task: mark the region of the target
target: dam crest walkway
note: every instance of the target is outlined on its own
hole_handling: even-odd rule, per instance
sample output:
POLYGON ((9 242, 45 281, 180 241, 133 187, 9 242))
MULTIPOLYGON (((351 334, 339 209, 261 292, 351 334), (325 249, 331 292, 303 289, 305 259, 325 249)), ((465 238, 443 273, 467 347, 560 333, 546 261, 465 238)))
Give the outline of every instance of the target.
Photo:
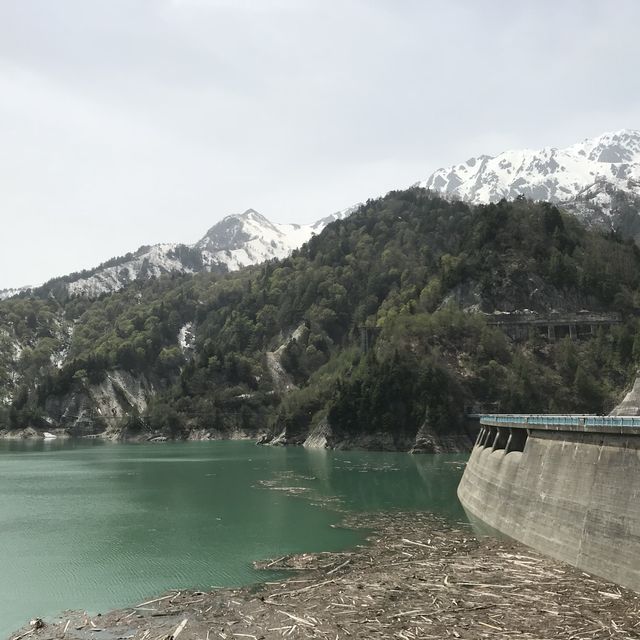
POLYGON ((498 427, 527 428, 539 430, 599 432, 604 433, 640 433, 640 416, 612 416, 567 414, 477 414, 469 417, 479 418, 481 425, 486 426, 498 427))

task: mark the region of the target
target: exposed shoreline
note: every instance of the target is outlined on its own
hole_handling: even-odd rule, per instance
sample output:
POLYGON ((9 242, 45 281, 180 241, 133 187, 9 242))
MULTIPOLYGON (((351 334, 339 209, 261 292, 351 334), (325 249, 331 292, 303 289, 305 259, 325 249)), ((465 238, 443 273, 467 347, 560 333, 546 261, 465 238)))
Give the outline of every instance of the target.
MULTIPOLYGON (((237 440, 257 440, 258 436, 240 430, 226 432, 198 430, 190 431, 187 438, 170 438, 160 433, 128 433, 120 431, 105 431, 95 434, 74 435, 64 428, 50 428, 49 432, 56 436, 56 439, 65 440, 95 440, 109 442, 136 443, 153 442, 177 442, 200 441, 237 440)), ((0 428, 0 440, 34 442, 44 439, 43 430, 37 430, 31 427, 11 430, 0 428)))
POLYGON ((514 635, 524 638, 639 638, 640 595, 546 557, 518 543, 490 538, 476 538, 467 524, 452 525, 426 512, 347 515, 343 526, 373 529, 367 544, 345 552, 295 555, 255 564, 261 568, 294 570, 291 578, 233 590, 171 592, 132 607, 93 616, 69 611, 41 629, 28 626, 10 636, 14 640, 21 638, 83 640, 91 638, 145 640, 163 640, 179 630, 180 640, 254 638, 401 638, 510 638, 514 635))
MULTIPOLYGON (((107 442, 134 443, 148 443, 242 440, 249 440, 260 446, 301 446, 311 449, 379 451, 384 452, 405 452, 417 454, 450 453, 469 453, 472 448, 475 435, 468 432, 457 432, 440 436, 430 434, 426 439, 412 438, 396 441, 387 433, 362 434, 330 440, 325 437, 318 439, 311 434, 305 438, 288 439, 281 435, 277 437, 265 432, 247 432, 242 430, 228 431, 204 430, 192 430, 184 437, 172 438, 160 433, 129 433, 116 430, 87 435, 75 435, 63 428, 51 428, 50 432, 60 440, 95 440, 107 442)), ((30 427, 14 430, 0 429, 0 441, 35 442, 43 440, 43 432, 30 427)))

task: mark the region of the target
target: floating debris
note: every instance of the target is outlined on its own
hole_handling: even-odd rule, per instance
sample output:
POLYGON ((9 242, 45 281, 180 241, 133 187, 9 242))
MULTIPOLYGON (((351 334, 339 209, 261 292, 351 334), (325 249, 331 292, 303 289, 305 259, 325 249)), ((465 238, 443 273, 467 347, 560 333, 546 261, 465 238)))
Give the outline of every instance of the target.
POLYGON ((69 614, 41 629, 27 628, 13 636, 45 639, 86 640, 97 637, 113 639, 162 640, 180 635, 180 640, 253 638, 265 640, 272 638, 391 638, 403 640, 453 638, 560 638, 582 640, 614 637, 621 640, 639 637, 640 615, 640 595, 545 557, 517 543, 489 538, 476 538, 468 526, 452 525, 435 515, 415 513, 354 514, 345 519, 344 526, 374 530, 368 544, 345 552, 289 555, 255 564, 262 569, 293 572, 289 579, 240 589, 222 589, 209 592, 173 592, 144 602, 135 607, 92 617, 82 613, 69 614))

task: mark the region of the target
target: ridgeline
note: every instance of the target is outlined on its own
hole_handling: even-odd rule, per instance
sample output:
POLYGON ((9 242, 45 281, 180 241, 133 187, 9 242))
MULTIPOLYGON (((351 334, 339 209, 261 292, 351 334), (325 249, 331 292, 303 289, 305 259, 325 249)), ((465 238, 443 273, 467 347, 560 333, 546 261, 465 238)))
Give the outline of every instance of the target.
POLYGON ((634 375, 640 361, 640 252, 631 240, 587 228, 552 205, 524 200, 477 206, 445 201, 418 187, 368 202, 347 218, 331 224, 290 257, 227 274, 176 275, 132 283, 122 291, 93 300, 48 290, 40 296, 26 295, 0 302, 0 430, 63 428, 76 436, 107 432, 114 437, 227 437, 240 434, 285 443, 303 443, 311 433, 318 444, 425 450, 463 446, 466 408, 479 404, 508 412, 608 412, 634 375), (576 314, 582 311, 620 313, 621 323, 598 329, 591 338, 549 340, 535 331, 516 341, 490 322, 500 312, 576 314))

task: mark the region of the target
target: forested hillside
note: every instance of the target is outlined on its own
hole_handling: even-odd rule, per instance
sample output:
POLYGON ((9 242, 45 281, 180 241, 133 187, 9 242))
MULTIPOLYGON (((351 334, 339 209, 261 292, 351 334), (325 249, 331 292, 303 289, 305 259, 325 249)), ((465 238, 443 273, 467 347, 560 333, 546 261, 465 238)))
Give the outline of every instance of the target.
POLYGON ((270 432, 297 443, 318 425, 335 445, 381 435, 402 449, 422 429, 439 435, 457 431, 462 425, 465 406, 478 402, 508 411, 609 411, 636 370, 640 356, 637 313, 640 309, 640 253, 634 243, 586 229, 551 205, 521 200, 474 207, 437 198, 419 187, 370 201, 349 217, 332 224, 288 258, 224 275, 204 274, 166 277, 136 284, 95 301, 18 298, 0 303, 0 387, 4 401, 0 422, 7 428, 64 426, 81 433, 124 430, 129 434, 162 432, 178 438, 196 430, 213 434, 270 432), (588 340, 548 342, 536 334, 517 344, 486 322, 495 311, 527 310, 534 312, 620 311, 623 323, 588 340))

